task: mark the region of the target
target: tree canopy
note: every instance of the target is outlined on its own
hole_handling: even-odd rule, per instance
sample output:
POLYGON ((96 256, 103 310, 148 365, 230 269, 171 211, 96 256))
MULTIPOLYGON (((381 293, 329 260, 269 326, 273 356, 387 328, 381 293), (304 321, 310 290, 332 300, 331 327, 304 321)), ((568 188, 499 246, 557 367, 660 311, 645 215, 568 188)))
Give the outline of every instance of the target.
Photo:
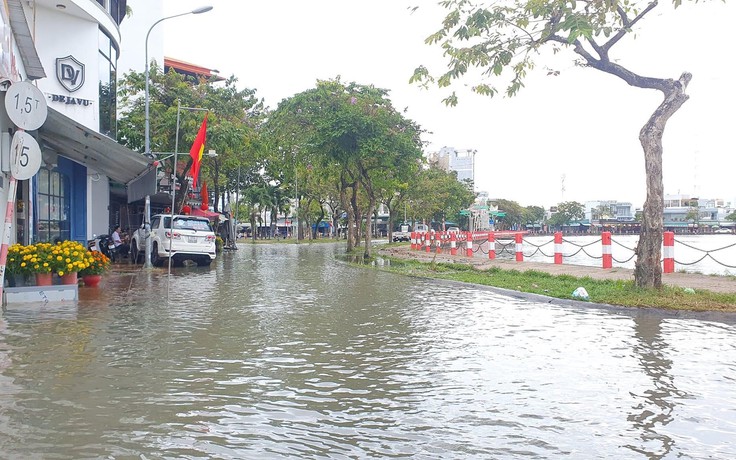
MULTIPOLYGON (((528 0, 520 2, 472 2, 468 0, 443 0, 440 4, 448 11, 439 30, 426 39, 426 44, 441 46, 447 61, 447 69, 436 76, 425 66, 418 66, 410 81, 426 86, 435 84, 447 90, 456 79, 471 79, 474 93, 493 96, 502 91, 506 96, 514 96, 523 88, 525 79, 543 50, 548 49, 556 54, 564 48, 576 54, 576 64, 615 76, 634 87, 657 90, 663 94, 663 101, 655 108, 639 135, 645 158, 647 197, 644 205, 635 271, 635 283, 641 287, 661 287, 661 251, 663 222, 662 138, 667 121, 689 99, 685 91, 692 75, 685 71, 677 78, 657 78, 638 74, 625 66, 622 59, 613 59, 610 51, 659 6, 656 0, 619 0, 590 2, 562 0, 528 0)), ((443 99, 446 105, 456 105, 459 97, 452 91, 443 99)), ((679 6, 682 0, 674 0, 674 5, 679 6)))
MULTIPOLYGON (((343 208, 348 211, 348 229, 359 228, 355 223, 366 219, 366 227, 370 230, 372 217, 380 198, 401 191, 403 183, 409 181, 418 171, 422 157, 421 128, 393 107, 386 90, 353 82, 344 84, 338 77, 332 80, 318 81, 316 87, 298 94, 281 102, 268 121, 266 129, 273 146, 277 145, 294 153, 294 162, 313 165, 313 174, 319 174, 339 192, 343 208)), ((365 257, 371 255, 370 231, 365 231, 365 257)), ((350 232, 348 243, 349 249, 360 236, 350 232)), ((295 185, 299 169, 295 168, 295 185)))

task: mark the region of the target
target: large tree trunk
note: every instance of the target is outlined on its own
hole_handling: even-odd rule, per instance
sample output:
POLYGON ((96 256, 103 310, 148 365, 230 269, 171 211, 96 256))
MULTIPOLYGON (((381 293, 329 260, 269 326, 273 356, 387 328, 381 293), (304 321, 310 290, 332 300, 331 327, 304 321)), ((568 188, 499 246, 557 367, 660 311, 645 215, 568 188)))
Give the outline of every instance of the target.
POLYGON ((369 198, 369 207, 366 214, 366 227, 364 249, 364 259, 369 259, 371 256, 372 225, 372 220, 376 201, 374 198, 369 198))
POLYGON ((691 78, 691 74, 683 73, 678 81, 670 81, 663 101, 641 130, 639 138, 644 151, 647 189, 647 197, 644 204, 639 241, 636 250, 637 257, 634 271, 635 283, 638 287, 661 288, 662 284, 661 251, 663 232, 663 213, 664 201, 662 169, 662 138, 667 121, 688 99, 685 90, 691 78))
POLYGON ((356 180, 352 185, 352 192, 350 200, 350 205, 353 211, 354 222, 355 226, 348 230, 353 233, 353 237, 354 247, 359 247, 361 239, 361 231, 363 216, 358 204, 358 190, 359 184, 356 180))
POLYGON ((347 249, 346 247, 348 253, 352 251, 354 247, 354 241, 352 231, 352 226, 354 222, 354 217, 352 208, 349 201, 347 197, 347 190, 349 185, 343 176, 341 176, 341 183, 339 193, 342 206, 346 211, 347 217, 347 226, 346 231, 347 245, 347 249))

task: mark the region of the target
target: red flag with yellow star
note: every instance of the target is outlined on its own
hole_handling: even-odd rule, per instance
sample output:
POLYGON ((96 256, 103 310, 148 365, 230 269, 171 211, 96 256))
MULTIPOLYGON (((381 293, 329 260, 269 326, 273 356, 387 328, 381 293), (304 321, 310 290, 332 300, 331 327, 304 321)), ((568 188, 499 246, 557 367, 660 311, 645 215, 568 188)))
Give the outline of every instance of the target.
POLYGON ((197 135, 190 150, 190 154, 192 161, 191 175, 193 179, 194 186, 196 187, 201 161, 203 155, 206 139, 207 118, 208 114, 207 112, 197 135))

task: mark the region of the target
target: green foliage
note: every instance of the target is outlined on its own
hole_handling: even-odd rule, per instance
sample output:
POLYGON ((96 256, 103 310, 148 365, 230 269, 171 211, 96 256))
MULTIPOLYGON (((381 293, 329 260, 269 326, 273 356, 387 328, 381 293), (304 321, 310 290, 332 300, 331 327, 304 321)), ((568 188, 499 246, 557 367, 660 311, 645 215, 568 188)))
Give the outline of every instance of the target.
POLYGON ((527 222, 526 215, 526 210, 521 205, 514 201, 503 199, 492 200, 492 203, 497 206, 499 211, 505 213, 505 216, 498 216, 496 225, 497 229, 509 229, 514 225, 521 225, 527 222))
MULTIPOLYGON (((289 167, 289 182, 300 185, 299 196, 315 203, 325 203, 333 190, 345 199, 348 194, 360 194, 353 203, 355 215, 370 215, 380 199, 401 191, 419 168, 421 160, 421 128, 394 108, 386 91, 373 86, 354 83, 343 83, 338 77, 332 80, 318 81, 316 87, 298 94, 281 102, 268 121, 265 130, 270 146, 284 152, 282 164, 296 163, 296 167, 289 167)), ((321 207, 311 208, 317 213, 321 207)))
MULTIPOLYGON (((179 151, 178 175, 181 182, 192 165, 188 153, 204 117, 204 113, 185 108, 209 109, 206 150, 216 150, 218 157, 203 162, 200 176, 217 195, 224 191, 235 191, 239 189, 237 182, 238 170, 241 178, 247 179, 258 175, 263 163, 258 132, 258 128, 267 114, 262 102, 256 98, 254 89, 237 90, 235 77, 231 77, 224 82, 216 84, 206 79, 194 80, 172 71, 164 74, 160 66, 154 61, 149 68, 149 111, 151 152, 169 153, 179 151), (177 140, 177 119, 179 136, 177 140)), ((145 74, 132 72, 123 76, 118 85, 120 116, 118 122, 118 141, 133 150, 143 152, 145 145, 145 74)), ((162 167, 169 172, 173 170, 173 158, 169 158, 162 167)))
POLYGON ((544 222, 546 217, 546 213, 543 207, 539 206, 527 206, 524 210, 524 221, 527 223, 536 224, 540 224, 544 222))
MULTIPOLYGON (((647 0, 633 0, 629 1, 609 0, 591 2, 559 0, 529 0, 517 3, 501 2, 475 4, 465 0, 448 0, 439 2, 447 11, 440 28, 424 40, 426 44, 440 47, 447 59, 447 68, 436 75, 425 66, 418 66, 409 81, 424 87, 436 85, 440 88, 449 88, 455 80, 470 79, 472 90, 480 95, 493 96, 500 92, 513 97, 523 86, 527 72, 534 67, 534 59, 546 47, 556 53, 562 47, 569 47, 580 56, 582 64, 624 77, 609 59, 609 50, 658 4, 647 0)), ((453 106, 459 102, 456 93, 451 90, 443 100, 445 104, 453 106)), ((682 0, 673 0, 674 5, 678 6, 682 0)))
POLYGON ((457 180, 457 173, 453 171, 449 172, 434 166, 418 171, 418 173, 408 191, 408 212, 411 220, 428 222, 459 221, 459 212, 472 204, 475 197, 474 193, 464 184, 457 180))
POLYGON ((573 201, 563 202, 558 204, 556 213, 550 218, 550 223, 554 225, 568 225, 571 221, 583 219, 585 215, 585 208, 583 204, 573 201))

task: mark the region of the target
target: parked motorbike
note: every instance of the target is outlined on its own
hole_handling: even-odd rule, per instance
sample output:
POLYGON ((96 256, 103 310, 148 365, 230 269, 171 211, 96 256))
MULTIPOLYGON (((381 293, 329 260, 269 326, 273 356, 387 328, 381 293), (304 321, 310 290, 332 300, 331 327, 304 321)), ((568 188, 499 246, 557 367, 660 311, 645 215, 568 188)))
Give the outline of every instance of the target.
POLYGON ((115 247, 111 235, 103 234, 95 237, 93 234, 93 239, 88 241, 88 249, 92 251, 98 251, 106 256, 111 259, 113 258, 113 254, 115 247))

